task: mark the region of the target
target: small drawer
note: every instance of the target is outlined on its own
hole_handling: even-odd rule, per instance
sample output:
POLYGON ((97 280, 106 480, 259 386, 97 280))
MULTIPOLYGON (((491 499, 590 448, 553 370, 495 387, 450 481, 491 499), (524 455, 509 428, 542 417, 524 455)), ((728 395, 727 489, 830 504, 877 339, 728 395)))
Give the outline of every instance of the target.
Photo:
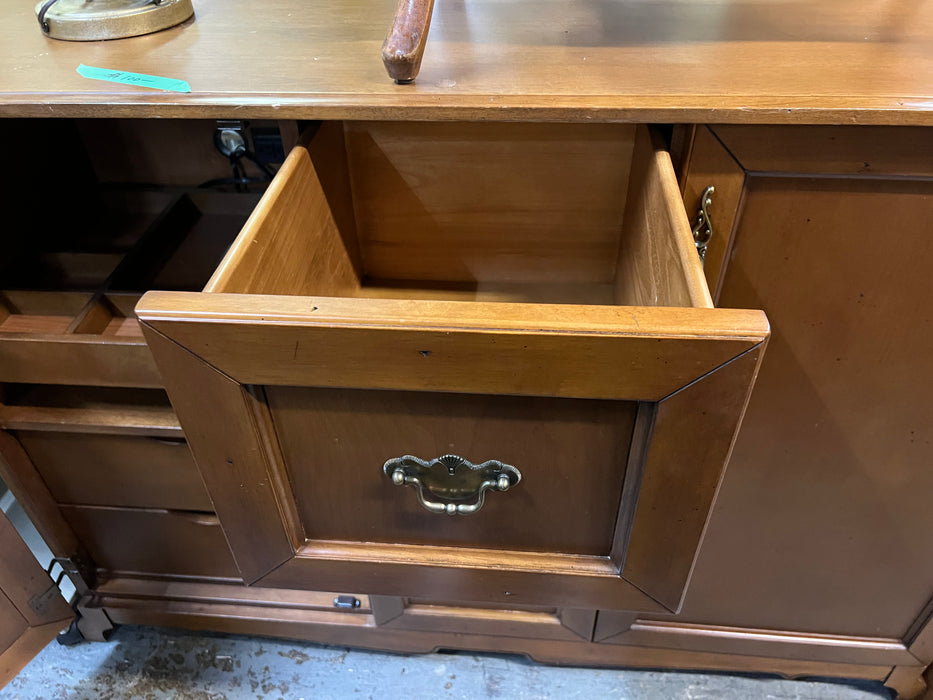
POLYGON ((266 586, 403 595, 511 606, 548 606, 571 600, 580 608, 677 610, 769 332, 762 312, 713 309, 668 153, 648 127, 624 125, 329 123, 294 150, 206 288, 199 294, 148 293, 136 309, 244 579, 266 586))
POLYGON ((114 386, 160 387, 161 380, 131 309, 138 296, 130 298, 130 313, 126 314, 126 298, 72 292, 18 291, 0 291, 0 382, 114 386))
POLYGON ((155 285, 161 289, 192 290, 202 288, 259 198, 256 194, 230 194, 196 191, 186 193, 112 188, 101 188, 86 209, 75 213, 74 236, 64 236, 62 228, 49 224, 29 240, 17 239, 0 264, 0 292, 0 382, 160 388, 161 380, 133 312, 141 292, 155 285))
POLYGON ((117 572, 134 572, 210 578, 240 578, 216 515, 165 510, 94 507, 89 506, 61 506, 62 513, 99 568, 117 572))
POLYGON ((46 431, 18 431, 16 435, 54 497, 60 504, 114 506, 201 511, 213 511, 213 507, 184 439, 179 437, 165 437, 52 432, 46 431))

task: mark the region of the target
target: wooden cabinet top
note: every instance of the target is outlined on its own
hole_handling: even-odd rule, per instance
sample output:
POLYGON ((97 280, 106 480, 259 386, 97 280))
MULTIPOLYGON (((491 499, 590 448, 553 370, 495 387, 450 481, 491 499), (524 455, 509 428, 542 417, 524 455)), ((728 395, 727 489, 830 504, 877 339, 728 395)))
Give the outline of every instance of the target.
POLYGON ((182 25, 153 35, 113 41, 84 43, 49 40, 39 30, 31 0, 0 0, 0 116, 75 116, 454 119, 689 122, 933 124, 933 3, 916 0, 650 0, 441 0, 437 2, 421 74, 413 85, 396 85, 385 75, 379 51, 395 9, 395 0, 194 0, 196 17, 182 25), (88 80, 75 71, 79 64, 178 78, 191 84, 190 95, 88 80))

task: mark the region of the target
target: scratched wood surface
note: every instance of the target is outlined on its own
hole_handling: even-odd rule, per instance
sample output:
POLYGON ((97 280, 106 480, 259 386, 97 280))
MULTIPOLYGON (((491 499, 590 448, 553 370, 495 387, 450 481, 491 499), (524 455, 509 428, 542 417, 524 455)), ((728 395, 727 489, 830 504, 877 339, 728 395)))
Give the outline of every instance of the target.
POLYGON ((46 39, 37 26, 32 3, 2 0, 0 10, 0 113, 5 115, 170 116, 313 118, 608 119, 654 122, 929 123, 933 120, 933 4, 908 0, 837 1, 695 0, 485 0, 437 4, 419 78, 411 85, 394 85, 382 66, 381 47, 393 17, 395 3, 372 0, 323 1, 310 10, 294 0, 198 0, 194 20, 154 35, 107 42, 65 42, 46 39), (190 82, 192 94, 172 93, 85 79, 75 72, 80 64, 180 78, 190 82))

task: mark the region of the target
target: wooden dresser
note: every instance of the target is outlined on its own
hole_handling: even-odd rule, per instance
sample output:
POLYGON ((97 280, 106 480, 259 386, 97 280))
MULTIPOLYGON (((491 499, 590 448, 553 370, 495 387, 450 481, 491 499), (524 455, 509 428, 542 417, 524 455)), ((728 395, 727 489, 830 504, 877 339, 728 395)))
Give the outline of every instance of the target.
POLYGON ((412 85, 394 85, 384 74, 378 50, 394 8, 384 3, 301 3, 199 0, 194 22, 147 37, 86 44, 45 40, 28 5, 3 0, 0 30, 0 109, 8 145, 2 188, 7 205, 0 278, 0 472, 79 588, 80 630, 94 640, 119 623, 172 625, 413 652, 449 648, 522 653, 547 663, 744 671, 881 680, 904 697, 920 697, 933 651, 933 446, 933 281, 933 8, 919 3, 747 2, 497 2, 437 5, 420 76, 412 85), (215 185, 231 171, 213 143, 219 122, 284 147, 274 179, 239 192, 215 185), (190 95, 86 80, 74 70, 81 64, 188 80, 190 95), (694 237, 710 238, 701 261, 694 237))

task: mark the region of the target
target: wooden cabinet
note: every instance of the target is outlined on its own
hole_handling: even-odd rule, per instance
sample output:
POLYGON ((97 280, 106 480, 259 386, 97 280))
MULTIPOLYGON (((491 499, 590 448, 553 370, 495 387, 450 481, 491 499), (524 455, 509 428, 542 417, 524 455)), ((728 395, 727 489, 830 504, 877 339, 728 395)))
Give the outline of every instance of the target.
POLYGON ((914 696, 933 653, 930 484, 930 245, 933 102, 933 5, 809 3, 636 3, 514 2, 438 5, 418 82, 404 87, 387 81, 378 53, 393 8, 371 3, 323 3, 313 12, 295 12, 292 3, 257 3, 202 0, 194 22, 159 34, 94 45, 46 39, 28 6, 4 13, 0 97, 9 167, 0 171, 0 196, 8 213, 0 271, 0 472, 80 585, 82 620, 167 624, 410 651, 449 647, 521 653, 552 662, 750 671, 876 679, 914 696), (408 455, 429 462, 452 452, 474 463, 500 459, 523 474, 503 492, 490 471, 483 509, 471 515, 432 514, 418 504, 415 485, 395 486, 383 464, 408 455), (298 142, 298 119, 311 130, 264 196, 196 187, 231 175, 230 162, 214 148, 215 119, 242 119, 283 132, 286 151, 298 142), (73 70, 81 62, 188 80, 191 94, 89 81, 73 70), (712 184, 712 237, 701 269, 690 237, 700 196, 712 184), (668 125, 671 158, 645 124, 668 125), (355 596, 360 606, 334 607, 337 595, 355 596))
MULTIPOLYGON (((451 647, 516 652, 551 662, 753 671, 879 679, 907 692, 932 657, 926 473, 927 433, 929 246, 920 231, 933 217, 927 130, 742 126, 676 128, 679 182, 660 131, 626 124, 325 121, 307 131, 263 196, 192 191, 190 178, 211 178, 211 169, 175 155, 181 175, 160 160, 148 171, 168 184, 154 190, 141 173, 142 156, 100 155, 101 123, 64 125, 60 170, 75 174, 82 147, 96 176, 144 187, 88 184, 101 211, 123 212, 103 240, 68 247, 49 234, 17 245, 17 265, 4 267, 0 348, 0 471, 76 578, 86 583, 79 608, 90 619, 278 635, 404 651, 451 647), (492 467, 478 512, 447 515, 421 506, 412 477, 424 479, 422 497, 445 511, 478 504, 480 486, 454 492, 442 475, 406 471, 395 485, 385 463, 412 456, 427 463, 447 455, 492 467), (690 235, 699 196, 713 184, 712 239, 702 266, 690 235), (520 471, 522 480, 498 489, 499 461, 520 471), (334 606, 340 595, 359 605, 334 606)), ((179 122, 166 132, 185 144, 210 131, 201 122, 179 122)), ((132 135, 139 124, 117 121, 114 132, 132 135)), ((469 468, 448 458, 440 470, 469 468)))

